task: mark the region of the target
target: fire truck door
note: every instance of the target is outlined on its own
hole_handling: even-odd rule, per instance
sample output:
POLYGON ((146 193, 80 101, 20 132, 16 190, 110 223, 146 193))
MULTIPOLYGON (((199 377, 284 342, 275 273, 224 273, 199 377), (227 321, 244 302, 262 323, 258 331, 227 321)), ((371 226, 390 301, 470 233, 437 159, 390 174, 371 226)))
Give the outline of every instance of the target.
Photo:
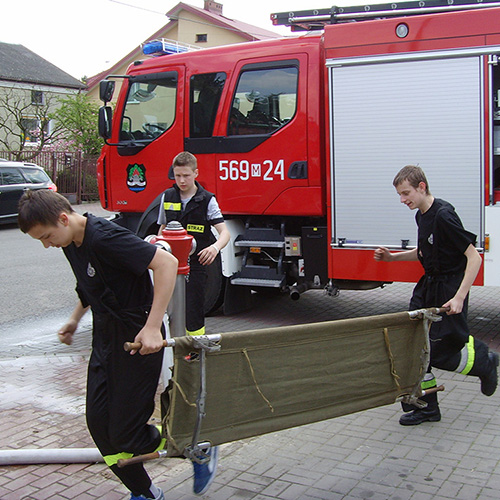
POLYGON ((117 147, 110 148, 109 155, 107 178, 112 194, 112 206, 122 212, 144 213, 156 196, 173 183, 168 178, 168 170, 173 158, 183 148, 183 115, 182 111, 183 95, 183 68, 171 66, 162 72, 133 75, 129 78, 128 87, 122 101, 118 103, 116 124, 120 125, 115 138, 118 142, 117 147))
MULTIPOLYGON (((307 79, 307 54, 293 54, 282 60, 246 62, 239 65, 232 84, 230 107, 226 121, 220 124, 219 146, 216 151, 216 168, 217 196, 223 210, 227 212, 252 214, 281 213, 285 205, 290 216, 304 211, 304 190, 311 183, 311 174, 308 170, 307 113, 307 101, 305 94, 307 79)), ((321 201, 311 196, 312 200, 306 208, 313 211, 321 201)))

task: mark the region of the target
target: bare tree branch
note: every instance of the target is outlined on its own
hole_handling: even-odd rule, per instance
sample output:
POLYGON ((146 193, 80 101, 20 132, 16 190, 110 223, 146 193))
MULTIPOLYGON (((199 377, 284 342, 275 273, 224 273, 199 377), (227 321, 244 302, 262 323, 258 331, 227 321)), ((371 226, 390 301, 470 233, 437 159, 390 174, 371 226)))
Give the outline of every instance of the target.
POLYGON ((12 88, 0 87, 0 145, 5 149, 14 152, 16 159, 29 159, 34 158, 47 142, 52 140, 58 133, 57 127, 49 133, 48 129, 51 111, 55 107, 58 95, 52 92, 43 91, 43 100, 38 103, 32 103, 32 89, 12 88), (37 139, 30 142, 29 139, 37 139))

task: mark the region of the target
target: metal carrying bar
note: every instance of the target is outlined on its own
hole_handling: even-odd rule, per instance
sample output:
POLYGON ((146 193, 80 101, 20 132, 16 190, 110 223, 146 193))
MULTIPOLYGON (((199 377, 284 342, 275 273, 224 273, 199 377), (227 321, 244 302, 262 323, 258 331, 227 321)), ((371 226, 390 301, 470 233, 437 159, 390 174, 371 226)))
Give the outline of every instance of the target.
MULTIPOLYGON (((220 342, 221 338, 221 334, 212 334, 208 335, 204 335, 196 337, 204 342, 215 343, 220 342)), ((139 342, 124 342, 124 350, 128 352, 132 350, 140 350, 143 345, 139 342)), ((164 348, 168 347, 173 348, 176 344, 176 339, 179 337, 172 337, 174 338, 163 339, 163 346, 164 348)))
POLYGON ((496 0, 477 0, 472 2, 468 0, 415 0, 406 2, 378 4, 343 7, 333 6, 329 9, 319 9, 277 13, 270 14, 273 25, 283 25, 290 26, 293 31, 306 31, 323 29, 325 25, 356 21, 399 16, 419 15, 433 13, 476 9, 500 6, 500 2, 496 0))
POLYGON ((193 433, 193 437, 191 445, 186 447, 184 451, 184 455, 196 463, 203 464, 209 461, 210 457, 207 452, 211 445, 209 442, 198 443, 202 421, 205 416, 206 388, 206 353, 219 351, 221 347, 219 343, 221 335, 214 336, 198 336, 192 337, 193 345, 193 349, 200 349, 200 386, 198 396, 196 403, 197 409, 197 417, 193 433), (215 340, 213 337, 219 337, 215 340))

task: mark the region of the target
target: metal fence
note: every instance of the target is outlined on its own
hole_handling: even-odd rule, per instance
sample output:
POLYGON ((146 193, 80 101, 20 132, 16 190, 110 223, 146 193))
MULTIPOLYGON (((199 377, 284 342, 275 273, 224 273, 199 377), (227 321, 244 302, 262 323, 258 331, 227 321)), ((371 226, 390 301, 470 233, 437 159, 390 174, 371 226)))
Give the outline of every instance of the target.
POLYGON ((0 157, 12 161, 24 161, 34 163, 44 168, 58 188, 58 192, 67 197, 72 204, 79 204, 85 201, 97 201, 99 197, 98 193, 97 178, 97 157, 83 157, 82 152, 49 151, 45 151, 34 154, 33 150, 24 153, 4 151, 0 151, 0 157))

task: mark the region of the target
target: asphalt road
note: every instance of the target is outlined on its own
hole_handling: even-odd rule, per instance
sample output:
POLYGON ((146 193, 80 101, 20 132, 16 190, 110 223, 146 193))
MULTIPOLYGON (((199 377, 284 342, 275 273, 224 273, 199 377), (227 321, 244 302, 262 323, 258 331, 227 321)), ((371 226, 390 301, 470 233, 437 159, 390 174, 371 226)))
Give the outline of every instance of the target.
MULTIPOLYGON (((20 336, 25 333, 29 335, 41 335, 52 334, 65 321, 76 305, 75 279, 71 269, 61 249, 51 248, 45 249, 40 242, 21 232, 15 223, 8 225, 0 225, 1 284, 0 289, 0 328, 4 342, 8 334, 12 337, 20 336)), ((110 215, 96 204, 74 206, 77 212, 82 213, 88 210, 97 215, 110 215)))
POLYGON ((0 302, 2 306, 2 313, 0 319, 0 325, 14 321, 21 321, 26 319, 35 320, 66 310, 75 305, 75 295, 72 291, 75 281, 71 270, 64 256, 62 250, 54 248, 45 249, 41 243, 24 234, 14 225, 0 227, 0 252, 2 256, 1 274, 2 286, 0 290, 0 302))

